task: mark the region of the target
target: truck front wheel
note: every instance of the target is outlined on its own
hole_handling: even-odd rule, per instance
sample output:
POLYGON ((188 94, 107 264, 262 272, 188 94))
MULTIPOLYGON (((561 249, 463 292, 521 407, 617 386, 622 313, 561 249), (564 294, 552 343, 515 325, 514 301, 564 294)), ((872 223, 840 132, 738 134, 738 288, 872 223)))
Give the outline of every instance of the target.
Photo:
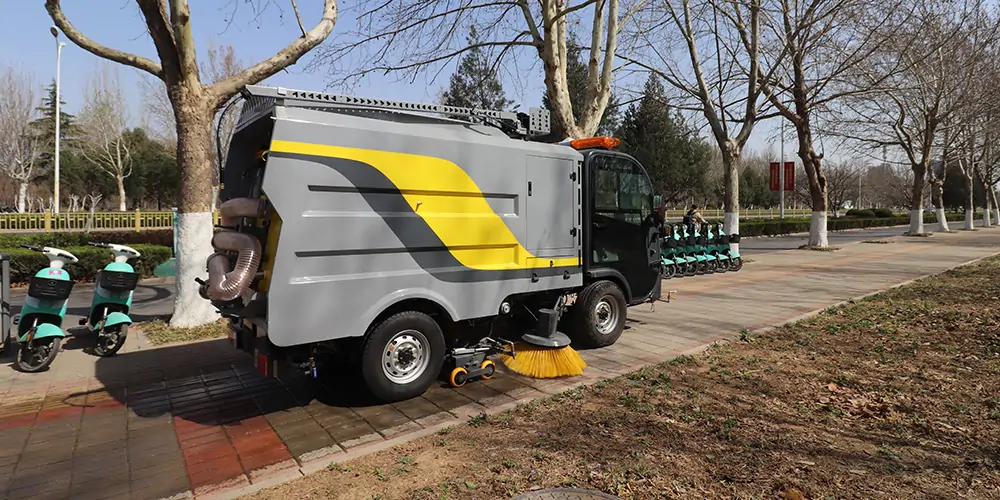
POLYGON ((577 300, 572 307, 574 319, 574 340, 589 348, 597 348, 604 347, 614 344, 622 334, 626 321, 626 302, 623 291, 613 282, 609 281, 598 281, 587 286, 578 295, 577 300))
POLYGON ((424 393, 437 377, 443 363, 445 348, 443 333, 437 322, 427 314, 416 311, 405 311, 391 316, 378 323, 367 337, 361 356, 361 372, 368 389, 377 398, 386 402, 394 402, 414 398, 424 393))

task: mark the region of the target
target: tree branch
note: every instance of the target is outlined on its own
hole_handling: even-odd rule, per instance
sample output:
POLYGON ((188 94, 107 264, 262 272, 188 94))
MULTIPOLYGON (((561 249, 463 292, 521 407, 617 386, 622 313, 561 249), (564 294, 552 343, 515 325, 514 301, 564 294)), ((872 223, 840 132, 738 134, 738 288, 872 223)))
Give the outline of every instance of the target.
POLYGON ((46 0, 45 7, 56 26, 74 43, 85 50, 99 57, 107 59, 148 72, 162 79, 164 74, 161 64, 140 56, 104 46, 92 40, 84 35, 72 25, 61 10, 61 0, 46 0))
POLYGON ((324 0, 323 13, 319 22, 309 32, 269 58, 245 70, 239 74, 212 85, 209 89, 215 96, 213 108, 225 102, 238 91, 241 87, 258 83, 271 76, 283 68, 293 65, 306 53, 318 45, 330 34, 337 20, 338 11, 336 0, 324 0))

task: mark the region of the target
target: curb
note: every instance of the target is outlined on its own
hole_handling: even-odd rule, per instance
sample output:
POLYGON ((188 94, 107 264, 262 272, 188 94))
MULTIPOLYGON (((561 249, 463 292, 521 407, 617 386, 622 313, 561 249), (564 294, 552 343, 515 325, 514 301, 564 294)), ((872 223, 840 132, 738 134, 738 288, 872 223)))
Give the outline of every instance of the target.
MULTIPOLYGON (((300 461, 294 458, 282 463, 251 471, 218 484, 200 486, 195 492, 189 491, 169 498, 191 498, 217 500, 227 500, 234 499, 313 474, 327 468, 332 463, 349 461, 432 435, 443 429, 464 423, 471 417, 482 414, 500 414, 524 404, 541 398, 550 397, 581 387, 626 374, 637 369, 627 369, 609 371, 592 369, 574 381, 557 382, 543 390, 541 395, 523 397, 491 409, 487 412, 474 408, 457 409, 454 418, 432 424, 419 430, 376 442, 363 444, 346 451, 337 444, 311 452, 306 460, 300 461)), ((796 316, 778 323, 756 328, 749 328, 753 337, 796 322, 816 316, 828 309, 864 299, 931 277, 938 276, 952 270, 1000 255, 1000 250, 990 254, 963 262, 938 272, 925 274, 885 288, 843 300, 796 316)), ((639 359, 645 366, 661 363, 680 357, 700 354, 720 343, 726 343, 739 340, 740 332, 729 334, 720 334, 719 339, 686 349, 675 355, 639 359)))

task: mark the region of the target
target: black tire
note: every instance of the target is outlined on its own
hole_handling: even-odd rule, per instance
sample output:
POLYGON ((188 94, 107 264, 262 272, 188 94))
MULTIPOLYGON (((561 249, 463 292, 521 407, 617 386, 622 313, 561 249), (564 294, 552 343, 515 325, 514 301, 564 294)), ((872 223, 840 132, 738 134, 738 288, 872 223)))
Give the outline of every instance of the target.
POLYGON ((661 276, 665 279, 669 279, 675 276, 677 272, 677 268, 676 264, 670 264, 662 266, 661 271, 661 276))
POLYGON ((686 276, 695 276, 697 273, 697 262, 690 262, 686 264, 685 275, 686 276))
POLYGON ((102 357, 110 357, 115 355, 123 346, 127 338, 129 325, 125 324, 111 326, 111 329, 117 329, 105 334, 103 330, 97 334, 96 343, 94 350, 95 354, 102 357))
POLYGON ((445 342, 441 326, 426 313, 415 311, 405 311, 388 317, 373 327, 367 337, 361 353, 361 373, 368 389, 377 399, 386 402, 398 402, 416 397, 424 393, 439 375, 445 355, 445 342), (389 350, 390 341, 394 341, 395 347, 389 350), (384 356, 389 356, 389 360, 384 361, 384 356))
POLYGON ((617 284, 604 280, 590 284, 582 290, 573 306, 574 322, 574 340, 587 348, 600 348, 614 344, 621 336, 626 322, 627 306, 624 294, 617 284))
POLYGON ((733 259, 732 260, 732 265, 730 266, 730 270, 735 271, 733 272, 738 271, 742 268, 743 262, 741 257, 737 257, 733 259))
POLYGON ((709 273, 714 273, 718 271, 718 261, 714 259, 707 261, 707 269, 709 273))
POLYGON ((23 372, 32 373, 43 371, 49 367, 56 357, 60 349, 62 337, 47 337, 20 345, 17 353, 16 364, 19 370, 23 372), (38 356, 40 350, 42 355, 38 356))
POLYGON ((701 261, 695 263, 696 269, 696 274, 701 275, 705 274, 708 270, 708 266, 707 261, 701 261))

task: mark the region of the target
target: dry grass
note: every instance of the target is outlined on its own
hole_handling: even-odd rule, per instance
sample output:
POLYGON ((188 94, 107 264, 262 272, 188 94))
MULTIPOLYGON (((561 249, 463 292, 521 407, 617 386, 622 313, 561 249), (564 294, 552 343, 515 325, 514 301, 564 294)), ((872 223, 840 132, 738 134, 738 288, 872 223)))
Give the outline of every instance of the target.
POLYGON ((860 243, 869 244, 887 244, 891 243, 891 240, 879 239, 881 240, 865 240, 860 243))
POLYGON ((159 345, 181 342, 186 342, 226 337, 228 327, 225 320, 221 319, 212 323, 192 328, 178 328, 169 326, 168 319, 157 319, 137 324, 136 327, 143 332, 152 344, 159 345))
POLYGON ((628 499, 677 498, 1000 498, 1000 392, 1000 308, 985 305, 1000 298, 1000 259, 992 259, 826 311, 817 317, 717 346, 696 357, 685 357, 493 415, 483 415, 436 435, 343 464, 300 480, 253 494, 252 498, 436 499, 441 498, 506 498, 534 488, 567 485, 602 490, 628 499))

